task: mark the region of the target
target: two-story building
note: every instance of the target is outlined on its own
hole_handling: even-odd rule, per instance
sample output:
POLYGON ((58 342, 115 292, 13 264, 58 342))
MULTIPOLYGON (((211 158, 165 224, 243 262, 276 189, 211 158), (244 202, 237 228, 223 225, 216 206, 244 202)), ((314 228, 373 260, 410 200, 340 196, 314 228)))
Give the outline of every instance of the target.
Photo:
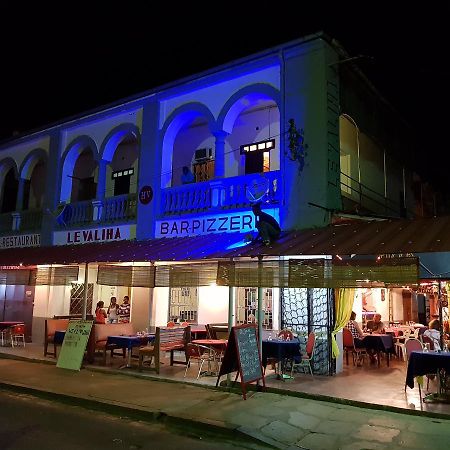
MULTIPOLYGON (((409 218, 426 213, 426 203, 417 196, 420 179, 408 167, 408 154, 414 147, 413 133, 365 77, 339 44, 324 34, 315 34, 142 93, 4 142, 0 147, 0 259, 2 280, 0 286, 0 319, 23 318, 33 341, 42 341, 44 317, 90 313, 98 300, 131 295, 132 321, 138 329, 166 323, 170 318, 198 323, 223 322, 243 323, 255 315, 265 328, 291 327, 302 335, 314 328, 320 337, 315 366, 317 373, 332 373, 334 367, 329 346, 334 324, 334 287, 358 286, 356 271, 345 282, 328 280, 336 252, 332 245, 300 245, 304 229, 311 236, 340 219, 409 218), (282 237, 270 247, 245 242, 248 233, 256 234, 251 204, 261 200, 263 209, 280 221, 282 237)), ((367 281, 399 286, 414 281, 414 270, 407 270, 407 275, 367 281)), ((347 255, 360 254, 356 245, 347 255)))

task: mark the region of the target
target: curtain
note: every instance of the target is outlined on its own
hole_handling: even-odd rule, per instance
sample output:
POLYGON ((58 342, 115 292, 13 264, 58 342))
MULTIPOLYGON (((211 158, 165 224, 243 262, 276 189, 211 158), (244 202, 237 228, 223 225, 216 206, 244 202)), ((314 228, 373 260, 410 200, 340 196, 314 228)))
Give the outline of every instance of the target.
POLYGON ((333 332, 332 333, 332 352, 333 358, 337 358, 340 354, 337 342, 336 341, 336 334, 343 329, 343 328, 349 321, 353 306, 355 289, 351 288, 346 288, 342 289, 335 289, 335 310, 336 320, 333 332))

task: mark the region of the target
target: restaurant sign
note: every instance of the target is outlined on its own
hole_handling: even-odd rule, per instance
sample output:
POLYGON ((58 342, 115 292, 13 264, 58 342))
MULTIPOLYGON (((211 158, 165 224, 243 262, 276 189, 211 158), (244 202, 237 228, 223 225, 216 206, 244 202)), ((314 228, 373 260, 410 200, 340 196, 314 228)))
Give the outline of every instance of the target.
MULTIPOLYGON (((181 219, 156 221, 155 237, 171 237, 192 236, 215 233, 225 233, 238 232, 243 233, 255 231, 255 215, 250 211, 245 211, 226 214, 206 215, 202 216, 188 217, 181 219)), ((274 217, 279 222, 279 208, 273 208, 271 209, 264 209, 263 211, 274 217)))
POLYGON ((116 226, 97 228, 83 229, 79 230, 61 231, 54 232, 53 241, 54 245, 65 245, 82 244, 98 242, 102 242, 122 240, 127 240, 135 237, 135 225, 123 225, 121 226, 116 226))
POLYGON ((0 238, 0 249, 12 248, 29 247, 37 247, 41 245, 40 243, 41 235, 39 234, 24 234, 22 235, 4 236, 0 238))

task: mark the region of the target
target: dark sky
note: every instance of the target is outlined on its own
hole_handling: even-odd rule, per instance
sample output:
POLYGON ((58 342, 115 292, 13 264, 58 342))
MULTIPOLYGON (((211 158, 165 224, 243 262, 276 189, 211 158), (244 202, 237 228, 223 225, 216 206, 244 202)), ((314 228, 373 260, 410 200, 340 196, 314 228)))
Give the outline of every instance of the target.
POLYGON ((30 6, 24 3, 5 1, 0 6, 1 103, 0 140, 10 138, 15 130, 22 133, 88 110, 104 105, 252 53, 322 30, 338 40, 351 55, 366 54, 374 59, 361 60, 359 66, 381 92, 417 131, 417 139, 423 152, 422 167, 428 177, 445 187, 450 160, 447 136, 447 110, 450 104, 448 58, 450 42, 448 36, 449 2, 426 2, 415 8, 412 2, 340 2, 340 7, 317 1, 310 7, 305 1, 289 2, 211 2, 135 1, 121 2, 121 7, 105 1, 102 9, 92 0, 88 8, 77 2, 60 2, 55 8, 30 6), (241 9, 245 3, 247 11, 241 9))

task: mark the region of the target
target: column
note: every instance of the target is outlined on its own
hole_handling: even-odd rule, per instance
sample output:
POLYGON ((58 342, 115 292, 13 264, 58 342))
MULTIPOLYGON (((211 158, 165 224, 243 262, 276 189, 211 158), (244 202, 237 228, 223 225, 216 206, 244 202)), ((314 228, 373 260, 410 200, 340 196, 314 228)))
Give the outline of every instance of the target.
POLYGON ((105 198, 106 184, 106 172, 107 166, 109 162, 103 159, 99 161, 98 171, 97 184, 97 191, 96 200, 102 200, 105 198))
POLYGON ((16 200, 16 211, 22 211, 23 207, 24 187, 26 180, 27 179, 19 178, 18 189, 16 200))
POLYGON ((214 133, 215 139, 216 137, 215 144, 215 178, 223 178, 225 175, 225 139, 228 133, 224 131, 218 131, 214 133))

